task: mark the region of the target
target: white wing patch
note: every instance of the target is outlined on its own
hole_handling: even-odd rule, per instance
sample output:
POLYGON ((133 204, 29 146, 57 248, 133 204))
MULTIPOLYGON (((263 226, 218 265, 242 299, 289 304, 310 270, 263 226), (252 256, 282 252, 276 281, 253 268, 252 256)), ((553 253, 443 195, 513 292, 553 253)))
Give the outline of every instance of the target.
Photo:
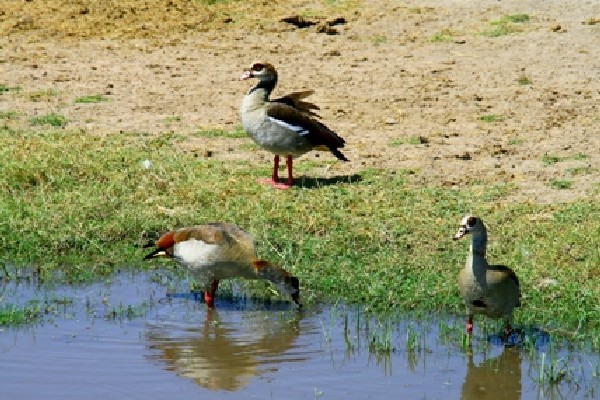
POLYGON ((208 244, 200 240, 190 239, 185 241, 175 244, 174 249, 174 257, 190 267, 201 267, 213 263, 218 255, 218 250, 220 246, 215 244, 208 244))
POLYGON ((301 126, 290 124, 284 121, 268 116, 268 119, 273 122, 279 125, 295 132, 299 134, 300 135, 305 135, 309 133, 310 132, 301 126))

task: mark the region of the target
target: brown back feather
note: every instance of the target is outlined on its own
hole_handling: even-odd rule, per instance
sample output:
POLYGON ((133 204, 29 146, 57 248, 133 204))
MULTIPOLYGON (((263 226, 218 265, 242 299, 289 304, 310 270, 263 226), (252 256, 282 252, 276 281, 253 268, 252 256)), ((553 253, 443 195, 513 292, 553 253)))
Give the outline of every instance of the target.
POLYGON ((314 90, 308 90, 304 91, 294 92, 277 99, 271 100, 273 102, 285 104, 294 108, 297 110, 316 118, 322 118, 313 110, 321 110, 318 106, 310 102, 303 101, 304 98, 314 94, 314 90))
POLYGON ((309 142, 314 146, 325 146, 338 158, 344 161, 349 161, 338 149, 343 148, 345 144, 345 140, 320 122, 306 114, 301 112, 290 106, 282 103, 274 103, 272 102, 267 105, 266 110, 267 115, 273 118, 283 121, 292 125, 299 126, 308 131, 306 135, 309 142))
POLYGON ((520 287, 520 283, 518 278, 514 271, 510 268, 504 265, 492 265, 494 266, 489 266, 489 269, 492 270, 506 273, 511 281, 513 281, 516 285, 519 290, 519 301, 517 305, 517 307, 521 305, 520 299, 521 295, 520 287))
POLYGON ((520 288, 520 283, 517 276, 514 271, 510 268, 504 265, 494 265, 489 267, 490 270, 494 270, 499 272, 503 272, 507 274, 512 281, 516 284, 516 286, 520 288))

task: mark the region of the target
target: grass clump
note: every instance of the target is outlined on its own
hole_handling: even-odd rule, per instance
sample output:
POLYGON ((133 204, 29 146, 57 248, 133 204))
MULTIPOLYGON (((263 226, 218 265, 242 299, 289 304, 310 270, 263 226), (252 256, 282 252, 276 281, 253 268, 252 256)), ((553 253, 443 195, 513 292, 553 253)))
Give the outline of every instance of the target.
POLYGON ((511 15, 506 15, 501 18, 497 20, 491 21, 490 23, 494 28, 490 30, 483 31, 481 34, 484 36, 493 37, 498 37, 522 31, 521 25, 529 21, 530 17, 526 14, 515 14, 511 15))
POLYGON ((370 42, 374 45, 377 46, 383 44, 387 42, 387 36, 386 36, 382 34, 374 34, 369 37, 370 42))
MULTIPOLYGON (((600 288, 596 283, 600 243, 600 204, 590 201, 549 205, 519 204, 505 201, 514 191, 513 186, 481 181, 454 191, 437 185, 412 184, 409 172, 366 169, 355 175, 329 179, 319 179, 330 160, 298 163, 298 187, 285 191, 274 191, 255 183, 256 178, 270 175, 270 165, 226 162, 210 158, 194 158, 177 149, 181 136, 167 134, 158 136, 136 133, 100 136, 65 129, 15 130, 0 126, 0 187, 0 258, 24 266, 37 265, 42 275, 58 271, 70 281, 93 279, 123 266, 148 267, 156 264, 141 262, 145 251, 139 247, 166 230, 188 225, 219 221, 235 222, 254 235, 260 257, 282 264, 301 280, 303 299, 333 299, 365 305, 367 311, 440 310, 462 314, 464 306, 454 283, 468 251, 468 244, 450 239, 465 212, 476 212, 486 220, 490 232, 489 260, 512 266, 522 281, 523 305, 516 313, 517 323, 533 323, 583 338, 600 336, 597 306, 600 288), (538 284, 549 277, 560 285, 560 301, 555 301, 556 289, 538 284), (151 160, 150 168, 142 167, 144 160, 151 160)), ((385 351, 388 342, 386 337, 377 337, 374 344, 385 351)), ((257 290, 267 293, 269 284, 257 281, 257 290)))
POLYGON ((87 96, 82 96, 75 98, 74 102, 77 103, 84 103, 82 104, 89 103, 97 103, 109 101, 107 97, 103 95, 85 95, 87 96))
POLYGON ((4 84, 0 84, 0 94, 6 93, 9 92, 20 92, 21 88, 18 86, 11 86, 4 84))
POLYGON ((443 29, 442 31, 436 34, 435 34, 429 38, 429 42, 434 43, 449 42, 453 40, 454 36, 452 32, 448 29, 443 29))
POLYGON ((503 121, 505 119, 501 116, 500 116, 492 114, 488 114, 486 115, 480 116, 480 120, 488 123, 499 122, 503 121))
POLYGON ((194 0, 197 2, 201 4, 208 5, 214 5, 222 3, 223 4, 230 3, 238 0, 194 0))
POLYGON ((171 116, 166 116, 164 119, 165 122, 168 123, 180 122, 182 119, 183 118, 179 115, 169 115, 171 116))
POLYGON ((0 119, 11 120, 17 119, 18 117, 18 113, 15 111, 0 111, 0 119))
POLYGON ((496 24, 515 23, 523 23, 528 22, 530 18, 529 15, 525 14, 514 14, 512 15, 507 15, 501 18, 500 20, 492 22, 492 24, 496 24))
POLYGON ((551 179, 549 183, 549 186, 556 189, 569 189, 572 187, 573 183, 572 181, 563 179, 551 179))
POLYGON ((39 319, 42 314, 39 308, 35 305, 26 305, 21 307, 10 304, 0 305, 0 326, 17 326, 31 323, 39 319))
POLYGON ((406 137, 396 138, 390 141, 389 144, 391 146, 398 146, 407 144, 410 145, 415 145, 427 143, 427 139, 420 136, 408 136, 410 137, 406 137))
POLYGON ((524 75, 521 75, 517 80, 517 82, 521 85, 530 85, 533 83, 532 80, 528 77, 524 75))
POLYGON ((212 138, 246 138, 247 134, 246 133, 241 126, 237 126, 235 129, 230 131, 221 129, 201 129, 194 132, 193 136, 197 137, 212 138))
POLYGON ((555 164, 562 160, 563 158, 560 157, 555 155, 544 154, 542 158, 542 163, 546 166, 554 165, 555 164))
POLYGON ((28 94, 29 100, 34 102, 38 102, 50 100, 52 98, 58 95, 57 91, 53 89, 43 89, 41 90, 35 91, 28 94))
POLYGON ((542 163, 546 166, 550 166, 558 163, 559 162, 570 160, 577 161, 581 161, 586 159, 589 157, 583 153, 578 153, 571 156, 566 156, 562 157, 557 155, 544 154, 542 158, 542 163))
POLYGON ((572 176, 586 175, 591 173, 595 171, 595 169, 588 165, 589 166, 585 166, 570 168, 569 168, 565 171, 572 176))
POLYGON ((41 116, 32 117, 29 121, 31 125, 49 125, 53 127, 64 127, 68 123, 68 119, 64 116, 54 113, 41 116))

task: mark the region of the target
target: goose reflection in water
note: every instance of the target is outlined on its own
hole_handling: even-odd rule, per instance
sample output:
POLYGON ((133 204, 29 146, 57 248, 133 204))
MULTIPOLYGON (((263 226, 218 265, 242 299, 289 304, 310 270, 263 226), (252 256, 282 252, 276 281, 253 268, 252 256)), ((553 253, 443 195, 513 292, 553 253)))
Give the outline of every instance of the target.
POLYGON ((256 376, 277 370, 277 364, 284 362, 303 362, 307 357, 296 355, 282 355, 293 346, 300 332, 301 312, 285 313, 254 311, 232 311, 222 312, 222 319, 218 310, 209 309, 203 326, 187 326, 182 328, 158 325, 150 328, 147 334, 148 347, 156 352, 151 358, 159 359, 166 364, 166 369, 174 371, 180 376, 188 378, 202 387, 213 390, 235 391, 245 387, 256 376))
POLYGON ((477 365, 475 364, 472 350, 469 349, 467 370, 464 382, 462 386, 461 395, 461 400, 482 400, 486 399, 503 400, 516 400, 521 398, 522 389, 521 378, 521 354, 519 348, 509 347, 505 347, 500 355, 493 358, 487 358, 486 354, 483 360, 477 365))

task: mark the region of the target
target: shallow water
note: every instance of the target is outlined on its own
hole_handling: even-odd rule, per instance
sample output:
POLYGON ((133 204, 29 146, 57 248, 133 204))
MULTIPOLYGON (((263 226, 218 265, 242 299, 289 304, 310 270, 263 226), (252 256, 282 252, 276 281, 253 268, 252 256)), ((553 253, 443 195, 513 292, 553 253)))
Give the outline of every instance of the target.
POLYGON ((38 301, 49 310, 43 321, 32 326, 0 329, 0 399, 97 399, 116 398, 139 399, 239 398, 308 399, 372 398, 443 399, 559 399, 598 398, 600 387, 600 357, 581 346, 557 345, 549 335, 533 329, 527 334, 534 345, 505 347, 493 336, 477 331, 470 348, 461 345, 462 320, 431 315, 427 320, 406 317, 399 320, 368 318, 358 308, 336 305, 310 307, 302 312, 286 302, 265 305, 242 299, 216 301, 216 310, 208 312, 204 304, 185 294, 185 284, 175 286, 175 295, 169 296, 160 274, 151 275, 124 273, 100 283, 78 287, 39 287, 25 283, 6 283, 0 288, 0 305, 38 301), (550 375, 561 378, 557 384, 548 383, 550 375), (542 359, 544 363, 544 382, 539 381, 542 359))

